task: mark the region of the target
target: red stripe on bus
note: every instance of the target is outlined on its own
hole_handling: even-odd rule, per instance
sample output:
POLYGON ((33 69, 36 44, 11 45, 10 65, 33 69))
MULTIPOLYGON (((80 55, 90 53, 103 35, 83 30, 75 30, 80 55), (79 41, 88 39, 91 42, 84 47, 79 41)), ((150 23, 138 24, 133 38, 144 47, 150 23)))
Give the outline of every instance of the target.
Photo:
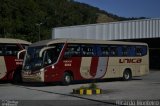
POLYGON ((6 76, 7 80, 12 80, 13 76, 13 72, 15 71, 18 66, 17 66, 15 61, 16 57, 14 56, 4 56, 4 58, 6 66, 7 72, 5 78, 6 76))
POLYGON ((96 74, 97 69, 98 65, 98 62, 99 58, 97 57, 92 57, 91 61, 90 72, 91 76, 93 76, 93 78, 96 74))

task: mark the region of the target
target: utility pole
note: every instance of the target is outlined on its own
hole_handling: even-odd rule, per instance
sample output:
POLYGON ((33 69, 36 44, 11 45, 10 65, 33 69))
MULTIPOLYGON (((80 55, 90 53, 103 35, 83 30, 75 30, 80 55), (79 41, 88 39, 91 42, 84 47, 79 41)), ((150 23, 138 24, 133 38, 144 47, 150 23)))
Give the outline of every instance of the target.
POLYGON ((36 23, 37 27, 38 25, 39 32, 38 37, 40 42, 41 38, 40 36, 41 32, 41 28, 40 28, 43 23, 42 22, 40 23, 36 23))

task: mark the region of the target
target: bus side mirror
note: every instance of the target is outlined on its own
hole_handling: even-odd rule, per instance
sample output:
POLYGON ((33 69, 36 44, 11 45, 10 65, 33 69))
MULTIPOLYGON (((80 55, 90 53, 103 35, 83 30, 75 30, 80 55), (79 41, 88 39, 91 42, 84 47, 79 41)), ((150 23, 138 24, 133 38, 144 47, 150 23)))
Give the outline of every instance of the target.
POLYGON ((26 53, 26 49, 22 49, 24 50, 19 51, 17 55, 17 59, 24 59, 25 53, 26 53))

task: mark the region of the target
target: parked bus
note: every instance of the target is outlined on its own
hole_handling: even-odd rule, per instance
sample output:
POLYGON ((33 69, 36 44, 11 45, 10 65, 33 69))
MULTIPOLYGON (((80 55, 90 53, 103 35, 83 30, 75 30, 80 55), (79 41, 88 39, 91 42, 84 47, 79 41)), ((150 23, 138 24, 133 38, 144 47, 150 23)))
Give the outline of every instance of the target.
POLYGON ((30 43, 26 41, 17 39, 1 38, 0 39, 0 80, 14 81, 17 82, 15 81, 20 81, 21 75, 20 70, 21 72, 22 66, 23 59, 17 59, 17 53, 22 50, 26 48, 30 43))
POLYGON ((147 75, 149 72, 149 60, 148 45, 144 43, 123 42, 117 41, 90 40, 70 39, 56 39, 52 40, 46 40, 31 44, 28 48, 26 53, 22 71, 22 77, 23 81, 28 82, 50 82, 61 81, 65 84, 68 84, 75 80, 101 79, 106 78, 117 78, 121 77, 125 80, 129 80, 133 78, 131 77, 138 76, 147 75))

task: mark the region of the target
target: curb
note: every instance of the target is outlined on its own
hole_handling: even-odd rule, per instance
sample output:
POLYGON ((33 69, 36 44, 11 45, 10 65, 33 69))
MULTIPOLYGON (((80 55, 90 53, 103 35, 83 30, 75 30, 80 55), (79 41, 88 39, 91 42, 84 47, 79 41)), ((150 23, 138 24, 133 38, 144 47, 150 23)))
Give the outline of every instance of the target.
POLYGON ((87 95, 97 94, 101 94, 102 92, 102 90, 98 88, 96 89, 73 89, 73 94, 87 95))

